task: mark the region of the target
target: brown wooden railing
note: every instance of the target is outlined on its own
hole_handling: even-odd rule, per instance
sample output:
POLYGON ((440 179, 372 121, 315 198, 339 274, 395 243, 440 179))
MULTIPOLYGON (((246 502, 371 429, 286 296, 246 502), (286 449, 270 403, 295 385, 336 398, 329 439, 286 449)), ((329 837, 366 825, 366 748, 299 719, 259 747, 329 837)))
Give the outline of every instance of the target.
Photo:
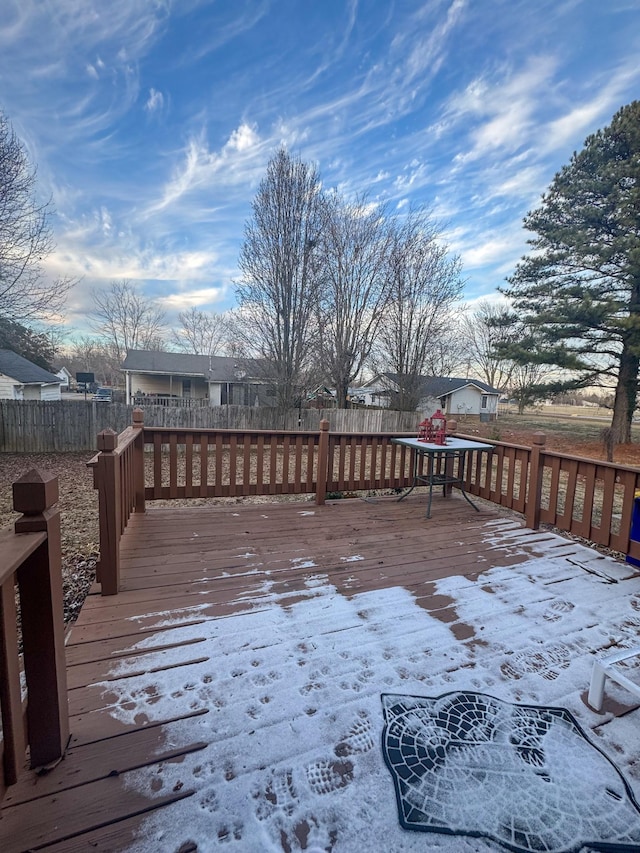
POLYGON ((103 595, 117 594, 120 583, 120 540, 132 513, 145 511, 143 422, 142 411, 138 409, 133 412, 133 425, 118 436, 113 430, 107 429, 98 434, 98 453, 88 464, 93 470, 94 488, 98 489, 99 515, 100 556, 96 571, 96 580, 100 582, 103 595))
POLYGON ((410 483, 410 452, 391 444, 391 437, 378 434, 328 434, 328 421, 322 421, 320 432, 222 430, 210 431, 182 429, 144 428, 145 458, 145 498, 149 500, 246 496, 253 495, 315 494, 317 503, 323 503, 327 493, 402 487, 410 483))
MULTIPOLYGON (((100 494, 101 555, 100 572, 103 594, 116 593, 119 581, 119 539, 132 511, 144 511, 145 500, 162 500, 260 495, 314 494, 318 505, 334 493, 408 488, 411 483, 413 460, 411 451, 391 442, 394 436, 378 433, 329 433, 327 420, 321 422, 320 432, 169 429, 143 426, 142 411, 134 411, 134 426, 117 437, 111 430, 98 434, 101 451, 93 461, 96 487, 100 494)), ((640 469, 570 456, 546 450, 544 434, 537 433, 532 447, 482 439, 493 447, 492 453, 473 454, 463 476, 467 492, 523 514, 529 527, 536 528, 544 523, 640 559, 640 544, 630 541, 630 526, 636 489, 640 488, 640 469)))
POLYGON ((466 488, 469 492, 524 514, 529 527, 536 529, 543 523, 640 560, 640 544, 629 537, 635 497, 640 487, 640 469, 546 450, 544 433, 537 433, 532 448, 484 440, 495 447, 491 456, 476 454, 473 467, 466 472, 466 488))
POLYGON ((55 505, 58 499, 58 483, 56 478, 31 471, 13 485, 14 509, 23 514, 13 528, 0 530, 0 707, 2 721, 0 779, 0 799, 8 786, 14 784, 25 763, 27 746, 31 768, 50 764, 63 757, 69 738, 69 723, 64 646, 64 631, 61 556, 60 515, 55 505), (23 655, 23 672, 26 685, 26 720, 19 650, 16 583, 19 589, 23 655))

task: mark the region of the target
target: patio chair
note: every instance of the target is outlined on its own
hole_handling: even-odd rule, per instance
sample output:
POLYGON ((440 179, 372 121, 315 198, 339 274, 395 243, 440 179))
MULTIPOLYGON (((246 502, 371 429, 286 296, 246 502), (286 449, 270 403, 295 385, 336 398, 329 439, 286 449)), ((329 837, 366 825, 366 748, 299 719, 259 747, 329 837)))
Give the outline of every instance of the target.
POLYGON ((640 684, 633 681, 614 666, 633 657, 640 656, 640 645, 632 648, 620 650, 612 654, 598 658, 594 661, 587 703, 596 711, 600 711, 603 703, 605 684, 607 677, 624 687, 640 699, 640 684))

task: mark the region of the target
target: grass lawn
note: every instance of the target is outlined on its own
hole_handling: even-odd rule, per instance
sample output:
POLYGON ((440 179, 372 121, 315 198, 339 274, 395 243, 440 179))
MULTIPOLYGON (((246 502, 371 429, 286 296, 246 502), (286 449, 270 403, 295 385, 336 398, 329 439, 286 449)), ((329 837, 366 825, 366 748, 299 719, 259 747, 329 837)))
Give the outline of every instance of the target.
MULTIPOLYGON (((470 420, 458 420, 458 433, 530 446, 535 432, 544 432, 547 448, 569 454, 599 459, 607 459, 602 434, 610 423, 610 417, 594 417, 588 409, 569 407, 558 407, 559 413, 547 406, 546 410, 528 410, 522 415, 509 412, 499 414, 497 420, 487 423, 480 423, 470 420), (578 414, 565 414, 572 410, 578 414)), ((616 446, 613 460, 619 464, 640 465, 640 423, 632 426, 632 444, 616 446)))

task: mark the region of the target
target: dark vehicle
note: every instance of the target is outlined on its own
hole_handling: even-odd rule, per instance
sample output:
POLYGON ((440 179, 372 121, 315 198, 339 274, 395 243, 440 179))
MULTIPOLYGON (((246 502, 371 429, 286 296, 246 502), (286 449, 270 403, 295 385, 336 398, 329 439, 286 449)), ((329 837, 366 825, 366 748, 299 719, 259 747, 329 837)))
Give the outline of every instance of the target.
POLYGON ((93 399, 97 402, 112 402, 112 389, 107 387, 99 387, 96 392, 93 399))

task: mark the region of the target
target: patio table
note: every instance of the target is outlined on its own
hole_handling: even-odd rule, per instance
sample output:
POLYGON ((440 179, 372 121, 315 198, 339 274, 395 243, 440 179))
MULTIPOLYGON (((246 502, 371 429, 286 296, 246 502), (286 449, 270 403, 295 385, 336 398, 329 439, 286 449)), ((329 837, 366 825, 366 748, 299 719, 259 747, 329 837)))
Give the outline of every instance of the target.
POLYGON ((391 438, 392 443, 412 449, 412 486, 397 500, 404 500, 420 483, 429 487, 426 518, 431 518, 431 506, 434 486, 442 486, 444 497, 448 495, 452 486, 457 486, 465 499, 477 512, 479 508, 471 499, 464 489, 465 468, 468 456, 474 453, 491 453, 494 446, 470 440, 447 437, 445 446, 421 441, 416 438, 399 438, 391 438))

